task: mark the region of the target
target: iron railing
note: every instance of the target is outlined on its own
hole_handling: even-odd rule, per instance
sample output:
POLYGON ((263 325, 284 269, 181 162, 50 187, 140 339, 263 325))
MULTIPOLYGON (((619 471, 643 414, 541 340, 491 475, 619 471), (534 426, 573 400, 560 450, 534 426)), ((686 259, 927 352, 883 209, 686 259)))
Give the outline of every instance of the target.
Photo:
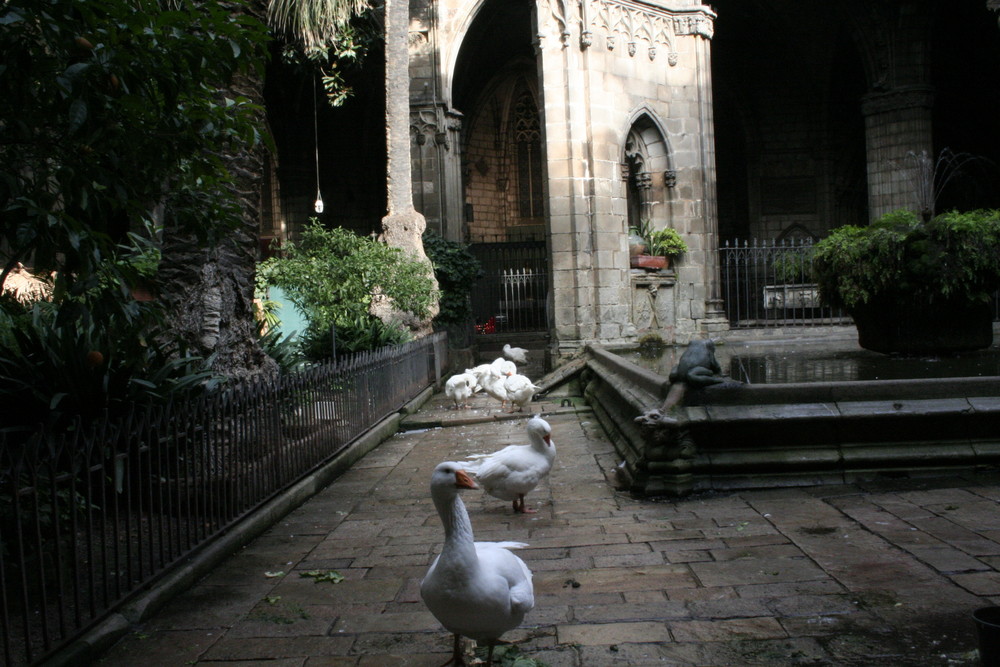
POLYGON ((817 286, 811 277, 812 241, 807 239, 800 241, 742 241, 726 242, 719 250, 722 287, 726 314, 732 328, 848 324, 852 322, 845 312, 820 303, 817 286))
POLYGON ((470 250, 480 262, 482 269, 482 276, 471 293, 473 314, 476 332, 480 334, 545 331, 547 327, 546 302, 548 287, 548 261, 544 242, 529 241, 502 243, 477 243, 470 245, 470 250))
POLYGON ((45 659, 189 554, 199 549, 316 467, 333 458, 357 438, 439 379, 447 360, 447 336, 438 334, 404 345, 359 355, 278 379, 241 384, 191 402, 158 407, 134 406, 124 418, 60 433, 40 433, 28 443, 0 439, 0 663, 8 666, 32 664, 45 659))

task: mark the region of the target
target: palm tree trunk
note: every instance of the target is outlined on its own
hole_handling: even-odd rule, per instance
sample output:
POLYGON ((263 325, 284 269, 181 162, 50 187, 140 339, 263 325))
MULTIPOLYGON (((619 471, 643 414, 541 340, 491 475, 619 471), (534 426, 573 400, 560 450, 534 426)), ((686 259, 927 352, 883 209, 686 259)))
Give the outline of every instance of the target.
MULTIPOLYGON (((167 310, 171 329, 196 353, 206 358, 213 357, 212 369, 231 378, 244 378, 277 372, 277 364, 262 351, 258 343, 253 299, 260 214, 261 186, 263 179, 263 147, 235 143, 233 152, 221 156, 233 178, 228 190, 238 203, 241 223, 211 245, 201 244, 193 232, 171 223, 168 209, 165 219, 161 266, 158 276, 161 298, 167 310)), ((241 95, 263 106, 263 78, 253 67, 235 77, 219 95, 231 98, 241 95)), ((258 0, 246 6, 246 12, 263 21, 265 11, 265 0, 258 0)), ((265 125, 261 116, 259 126, 265 125)))
MULTIPOLYGON (((400 248, 415 258, 427 262, 429 275, 436 289, 437 283, 422 244, 422 235, 426 227, 425 217, 413 207, 410 154, 409 110, 409 58, 408 47, 409 3, 405 0, 385 0, 386 108, 388 215, 383 218, 381 239, 389 245, 400 248)), ((439 312, 436 303, 427 320, 407 323, 417 336, 431 333, 431 319, 439 312)), ((399 319, 399 315, 382 308, 376 313, 382 320, 399 319)))

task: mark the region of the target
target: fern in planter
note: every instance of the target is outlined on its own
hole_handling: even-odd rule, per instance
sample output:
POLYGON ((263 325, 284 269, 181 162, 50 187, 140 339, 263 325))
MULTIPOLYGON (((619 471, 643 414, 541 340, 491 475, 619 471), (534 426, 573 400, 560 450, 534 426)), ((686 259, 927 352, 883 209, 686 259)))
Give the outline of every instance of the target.
POLYGON ((815 279, 812 263, 813 248, 807 246, 800 249, 790 249, 779 254, 773 262, 771 271, 774 283, 788 285, 813 283, 815 279))
POLYGON ((923 222, 915 212, 897 211, 886 215, 868 227, 847 226, 837 229, 816 245, 813 265, 822 299, 829 305, 845 307, 855 318, 862 346, 879 351, 929 352, 948 349, 941 341, 949 329, 973 319, 979 330, 974 343, 969 339, 953 349, 974 349, 988 346, 992 341, 989 307, 990 297, 1000 286, 1000 210, 978 210, 961 213, 952 211, 923 222), (899 349, 866 336, 862 328, 868 319, 895 320, 882 326, 883 331, 900 337, 913 333, 921 326, 937 327, 914 347, 899 349), (903 315, 899 309, 909 309, 917 320, 910 319, 910 312, 903 315))
POLYGON ((670 257, 679 255, 687 251, 688 247, 685 241, 675 229, 671 228, 667 228, 660 230, 654 230, 648 233, 647 240, 650 254, 656 256, 665 256, 670 257))
POLYGON ((948 212, 923 223, 916 214, 908 211, 898 211, 886 215, 869 227, 846 226, 837 229, 816 245, 814 268, 822 296, 827 303, 851 308, 871 301, 877 294, 906 299, 918 298, 931 300, 949 298, 987 302, 1000 284, 1000 210, 981 210, 964 213, 948 212))

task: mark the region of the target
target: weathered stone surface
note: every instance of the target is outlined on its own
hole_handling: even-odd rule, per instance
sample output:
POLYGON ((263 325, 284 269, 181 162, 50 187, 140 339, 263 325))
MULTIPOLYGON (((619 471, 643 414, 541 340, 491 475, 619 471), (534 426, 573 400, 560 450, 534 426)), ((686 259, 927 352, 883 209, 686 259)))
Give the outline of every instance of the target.
MULTIPOLYGON (((953 665, 975 665, 971 609, 999 601, 1000 476, 994 474, 946 481, 888 481, 870 485, 707 494, 669 502, 643 501, 612 490, 597 460, 614 467, 613 445, 593 425, 592 413, 560 410, 544 400, 536 406, 552 424, 559 453, 547 484, 532 495, 538 514, 517 517, 485 495, 469 491, 465 497, 477 538, 528 542, 519 552, 534 571, 536 606, 519 629, 504 636, 526 654, 554 666, 681 664, 927 664, 927 655, 953 665), (652 553, 668 562, 646 563, 652 553), (593 489, 567 498, 573 488, 593 489)), ((133 666, 139 654, 144 664, 172 666, 193 661, 326 665, 440 665, 451 651, 451 638, 421 604, 418 591, 424 565, 403 565, 440 552, 441 533, 424 478, 437 462, 508 445, 523 429, 523 420, 407 431, 384 444, 406 455, 375 457, 333 483, 298 510, 296 524, 327 526, 324 534, 299 538, 280 523, 111 649, 101 667, 133 666), (320 561, 333 565, 347 578, 337 585, 297 576, 320 561), (264 571, 280 567, 285 577, 265 577, 264 571)), ((443 394, 424 409, 451 418, 443 394)))

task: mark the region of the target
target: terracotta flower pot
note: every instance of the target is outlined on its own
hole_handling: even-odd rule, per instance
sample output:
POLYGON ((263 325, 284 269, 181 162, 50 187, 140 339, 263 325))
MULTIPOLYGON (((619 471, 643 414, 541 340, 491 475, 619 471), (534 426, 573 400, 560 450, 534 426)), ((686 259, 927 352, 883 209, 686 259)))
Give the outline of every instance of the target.
POLYGON ((670 257, 662 256, 639 255, 631 257, 631 268, 656 269, 662 269, 669 268, 670 264, 670 257))

